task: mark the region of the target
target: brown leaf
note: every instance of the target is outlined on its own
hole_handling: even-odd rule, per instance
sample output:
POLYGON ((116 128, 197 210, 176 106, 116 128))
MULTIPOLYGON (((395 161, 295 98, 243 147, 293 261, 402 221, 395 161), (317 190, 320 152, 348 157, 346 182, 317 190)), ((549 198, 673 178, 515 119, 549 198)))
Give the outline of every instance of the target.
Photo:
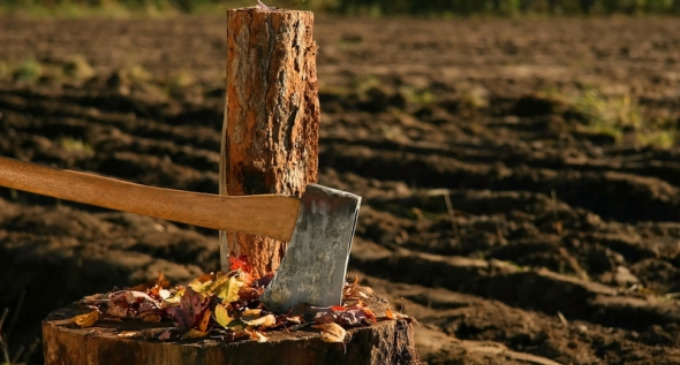
POLYGON ((204 311, 203 318, 202 318, 198 326, 199 331, 206 332, 211 318, 212 312, 208 309, 204 311))
POLYGON ((150 323, 157 323, 161 322, 162 318, 162 316, 157 312, 141 312, 139 316, 142 320, 143 322, 150 323))
POLYGON ((169 280, 167 280, 163 272, 159 272, 159 274, 156 281, 156 285, 163 289, 167 289, 170 287, 170 283, 169 280))
POLYGON ((339 325, 333 322, 331 322, 313 326, 313 327, 321 330, 321 338, 324 342, 337 343, 343 343, 347 333, 346 330, 339 325))

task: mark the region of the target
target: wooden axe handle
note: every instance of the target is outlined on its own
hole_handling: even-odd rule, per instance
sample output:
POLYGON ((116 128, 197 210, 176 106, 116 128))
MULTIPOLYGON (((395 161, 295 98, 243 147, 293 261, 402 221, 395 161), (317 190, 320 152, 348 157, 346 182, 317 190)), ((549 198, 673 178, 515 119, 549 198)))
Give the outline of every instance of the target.
POLYGON ((226 196, 152 187, 70 170, 61 170, 37 165, 3 157, 0 157, 0 186, 82 203, 174 221, 214 229, 263 235, 285 241, 291 238, 300 208, 300 201, 298 198, 275 195, 226 196))

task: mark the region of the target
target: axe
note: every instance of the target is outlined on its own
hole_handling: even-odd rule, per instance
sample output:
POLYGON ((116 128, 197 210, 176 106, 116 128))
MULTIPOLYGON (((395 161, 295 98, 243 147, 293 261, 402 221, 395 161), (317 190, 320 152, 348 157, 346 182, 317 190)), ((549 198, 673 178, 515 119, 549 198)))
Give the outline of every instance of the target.
POLYGON ((82 203, 214 229, 263 235, 276 239, 289 242, 286 252, 276 273, 260 299, 271 311, 284 312, 301 304, 322 307, 340 305, 352 240, 356 225, 361 196, 315 184, 308 185, 301 198, 275 195, 226 196, 152 187, 86 173, 51 168, 7 158, 0 156, 0 186, 82 203))

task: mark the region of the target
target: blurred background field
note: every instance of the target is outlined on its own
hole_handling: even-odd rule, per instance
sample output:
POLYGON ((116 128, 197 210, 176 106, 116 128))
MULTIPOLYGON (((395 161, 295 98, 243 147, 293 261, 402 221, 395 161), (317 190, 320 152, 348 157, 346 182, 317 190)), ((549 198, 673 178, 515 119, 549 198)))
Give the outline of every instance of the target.
MULTIPOLYGON (((625 14, 630 15, 659 14, 680 14, 680 0, 475 0, 432 0, 428 1, 412 0, 305 0, 271 0, 267 5, 312 10, 320 14, 383 16, 406 15, 450 17, 473 16, 511 16, 530 15, 534 16, 559 15, 581 16, 625 14)), ((184 13, 201 14, 215 13, 224 8, 234 8, 254 5, 255 0, 3 0, 0 6, 2 12, 19 12, 38 15, 87 16, 92 14, 114 16, 141 14, 154 15, 184 13)))

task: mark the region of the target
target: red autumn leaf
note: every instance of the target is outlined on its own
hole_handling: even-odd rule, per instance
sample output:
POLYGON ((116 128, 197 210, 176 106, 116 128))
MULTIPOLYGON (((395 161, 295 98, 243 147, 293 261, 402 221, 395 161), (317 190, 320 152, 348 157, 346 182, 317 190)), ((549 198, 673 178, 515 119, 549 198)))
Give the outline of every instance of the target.
POLYGON ((252 267, 248 262, 247 256, 243 255, 242 256, 236 257, 229 257, 230 266, 230 270, 233 271, 239 270, 239 269, 247 273, 251 274, 253 269, 252 267))

